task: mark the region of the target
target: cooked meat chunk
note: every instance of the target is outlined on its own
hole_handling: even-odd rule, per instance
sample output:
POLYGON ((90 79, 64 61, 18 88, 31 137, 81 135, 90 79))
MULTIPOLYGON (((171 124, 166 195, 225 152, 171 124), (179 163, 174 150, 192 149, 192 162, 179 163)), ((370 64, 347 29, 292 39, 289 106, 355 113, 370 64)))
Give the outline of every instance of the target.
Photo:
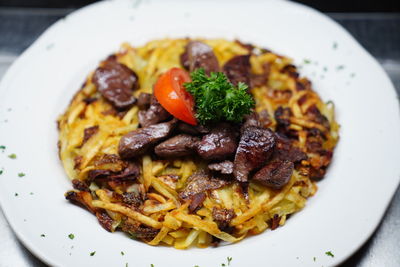
POLYGON ((149 108, 152 96, 151 94, 147 93, 140 93, 138 97, 137 106, 138 106, 140 110, 145 110, 149 108))
POLYGON ((73 188, 77 190, 82 191, 90 192, 88 185, 83 181, 77 179, 73 179, 72 182, 73 188))
POLYGON ((122 200, 125 204, 132 205, 135 207, 139 207, 143 202, 144 200, 139 192, 126 192, 122 194, 122 200))
POLYGON ((196 149, 197 145, 200 140, 200 138, 192 136, 185 134, 180 134, 173 137, 161 143, 155 147, 155 152, 158 156, 163 157, 178 157, 187 156, 193 154, 196 149))
POLYGON ((113 60, 105 60, 101 66, 97 68, 93 76, 92 80, 103 97, 107 100, 117 109, 126 109, 132 106, 136 101, 132 94, 134 89, 135 90, 139 88, 139 82, 138 77, 135 72, 130 69, 124 65, 117 62, 113 60))
POLYGON ((297 79, 299 76, 299 74, 298 74, 296 66, 292 65, 293 64, 289 64, 285 66, 281 69, 281 70, 282 73, 286 73, 287 74, 293 78, 297 79))
POLYGON ((196 194, 191 197, 191 201, 188 208, 189 212, 190 213, 194 213, 199 209, 201 208, 206 197, 206 193, 202 192, 197 194, 196 194))
POLYGON ((152 240, 157 234, 159 230, 139 223, 129 219, 124 221, 121 224, 121 230, 132 235, 132 237, 145 240, 148 241, 152 240))
POLYGON ((113 225, 114 221, 113 220, 108 214, 105 210, 99 210, 96 212, 96 216, 101 226, 106 230, 110 232, 114 231, 113 230, 113 225))
POLYGON ((279 227, 279 223, 281 218, 278 214, 275 214, 271 220, 270 224, 271 230, 274 230, 278 228, 279 227))
POLYGON ((71 202, 72 203, 88 210, 93 213, 97 212, 96 211, 96 208, 92 206, 92 200, 93 200, 91 195, 89 192, 83 191, 75 192, 77 191, 69 191, 65 194, 65 198, 71 202))
POLYGON ((259 120, 259 115, 255 112, 254 112, 250 114, 245 116, 244 118, 244 122, 242 126, 242 131, 246 128, 252 126, 257 127, 261 127, 261 124, 259 120))
POLYGON ((231 221, 236 215, 233 209, 227 209, 223 208, 213 207, 212 214, 213 219, 216 221, 220 229, 224 229, 228 227, 231 221))
POLYGON ((307 154, 302 151, 298 148, 293 146, 292 141, 284 136, 278 133, 275 134, 276 138, 276 144, 274 152, 272 157, 273 159, 282 160, 286 160, 290 161, 294 163, 300 162, 307 159, 307 154))
POLYGON ((251 69, 250 60, 250 55, 239 55, 241 56, 236 56, 231 59, 223 65, 223 70, 226 75, 231 83, 235 85, 235 86, 240 82, 244 83, 250 86, 250 73, 251 69))
POLYGON ((290 125, 290 117, 292 113, 291 112, 290 108, 284 108, 281 106, 275 110, 274 116, 279 128, 281 126, 286 128, 287 127, 290 125))
POLYGON ((139 156, 145 153, 147 150, 158 142, 168 137, 172 132, 176 125, 176 121, 175 119, 168 122, 152 125, 144 128, 140 128, 136 130, 130 132, 124 135, 120 140, 118 150, 119 155, 123 159, 127 159, 139 156))
POLYGON ((213 51, 211 47, 204 43, 199 41, 190 41, 187 45, 184 52, 181 56, 181 63, 183 67, 191 72, 199 68, 203 68, 208 76, 211 72, 215 72, 219 71, 219 65, 218 60, 213 51))
POLYGON ((209 164, 208 167, 209 170, 219 172, 222 174, 232 174, 233 172, 233 167, 234 165, 232 161, 226 160, 225 161, 217 163, 209 164))
POLYGON ((189 199, 193 196, 199 193, 205 192, 209 190, 217 189, 226 185, 230 182, 222 179, 218 179, 210 176, 208 173, 202 171, 200 172, 194 173, 193 175, 188 178, 188 181, 186 187, 179 193, 179 197, 184 200, 188 200, 189 199))
POLYGON ((252 126, 245 128, 241 137, 234 161, 234 168, 233 173, 236 179, 241 182, 247 182, 249 173, 254 170, 262 167, 272 154, 275 144, 275 136, 273 132, 269 129, 260 128, 252 126))
POLYGON ((253 180, 255 180, 261 183, 266 186, 270 187, 274 189, 279 189, 286 185, 289 181, 293 172, 294 166, 293 162, 285 160, 286 161, 282 161, 276 160, 278 161, 272 161, 270 162, 260 170, 253 176, 253 180))
POLYGON ((109 169, 94 169, 89 171, 88 174, 88 178, 91 180, 117 180, 121 182, 124 181, 130 181, 134 180, 138 177, 140 173, 140 169, 136 162, 129 162, 121 171, 117 172, 113 171, 109 169))
POLYGON ((179 122, 177 128, 178 131, 184 133, 194 135, 206 134, 210 132, 211 131, 210 127, 203 125, 199 124, 195 126, 183 122, 179 122))
POLYGON ((327 118, 323 115, 321 113, 317 107, 315 106, 311 106, 307 111, 307 116, 313 121, 320 124, 326 128, 328 131, 330 128, 330 124, 327 118))
POLYGON ((202 139, 197 148, 197 152, 203 159, 210 160, 221 160, 226 159, 234 155, 237 147, 237 140, 234 128, 230 124, 226 123, 220 123, 213 128, 209 134, 204 135, 202 139))
POLYGON ((149 108, 145 111, 144 110, 140 111, 139 112, 138 116, 141 127, 145 127, 156 124, 160 122, 164 121, 171 117, 171 114, 166 111, 157 100, 155 96, 152 96, 149 108))
POLYGON ((100 127, 96 125, 96 126, 89 127, 84 129, 84 135, 82 143, 82 146, 94 135, 98 132, 99 128, 100 127))

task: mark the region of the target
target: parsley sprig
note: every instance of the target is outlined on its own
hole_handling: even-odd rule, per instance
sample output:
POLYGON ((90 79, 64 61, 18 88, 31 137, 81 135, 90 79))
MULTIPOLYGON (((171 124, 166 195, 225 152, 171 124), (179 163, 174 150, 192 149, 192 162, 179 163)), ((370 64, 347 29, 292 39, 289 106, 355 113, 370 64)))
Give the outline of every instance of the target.
POLYGON ((237 87, 230 83, 224 73, 220 72, 212 72, 209 77, 205 73, 204 69, 200 68, 191 73, 192 82, 186 83, 184 85, 187 91, 192 94, 195 100, 196 110, 196 117, 201 124, 211 121, 224 121, 241 122, 245 114, 250 114, 251 110, 254 105, 254 101, 251 95, 247 93, 248 87, 245 83, 238 83, 237 87))

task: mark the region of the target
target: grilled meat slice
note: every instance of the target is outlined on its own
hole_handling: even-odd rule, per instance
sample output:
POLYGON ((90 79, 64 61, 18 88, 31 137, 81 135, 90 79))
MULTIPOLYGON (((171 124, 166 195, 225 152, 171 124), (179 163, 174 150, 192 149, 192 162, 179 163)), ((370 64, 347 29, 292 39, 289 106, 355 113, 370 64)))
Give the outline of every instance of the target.
POLYGON ((200 138, 192 136, 185 134, 180 134, 173 137, 161 143, 155 147, 155 152, 158 156, 163 157, 178 157, 187 156, 193 154, 196 149, 197 145, 200 140, 200 138))
POLYGON ((214 127, 209 134, 204 135, 202 139, 197 148, 197 152, 203 159, 210 160, 223 160, 233 156, 236 150, 237 146, 237 139, 236 135, 235 130, 230 124, 226 123, 220 123, 214 127))
POLYGON ((269 187, 273 189, 280 189, 288 183, 290 179, 293 172, 294 166, 293 162, 285 160, 283 161, 277 160, 270 162, 255 174, 252 179, 259 182, 264 185, 269 187))
POLYGON ((199 41, 190 41, 187 45, 184 52, 181 56, 180 60, 183 67, 191 72, 199 68, 203 68, 208 76, 212 72, 218 72, 220 70, 218 60, 213 51, 211 47, 204 43, 199 41))
POLYGON ((147 110, 143 110, 139 111, 138 118, 139 116, 139 122, 141 126, 141 127, 145 127, 156 124, 160 122, 164 121, 171 117, 171 114, 166 111, 161 105, 158 101, 155 96, 152 96, 151 99, 149 108, 147 110))
POLYGON ((240 82, 244 83, 249 86, 251 85, 250 82, 251 67, 250 62, 250 55, 239 55, 241 56, 236 56, 232 58, 223 66, 223 70, 230 82, 236 86, 240 82))
POLYGON ((132 94, 134 90, 139 89, 139 82, 138 77, 135 72, 130 69, 124 65, 119 63, 114 60, 105 60, 101 66, 97 68, 93 76, 92 80, 103 97, 113 105, 116 109, 123 110, 128 108, 132 106, 136 101, 132 94))
POLYGON ((208 167, 209 170, 221 173, 222 174, 232 174, 233 172, 233 167, 234 165, 232 161, 226 160, 221 162, 209 164, 208 167))
POLYGON ((252 126, 245 128, 241 137, 234 161, 234 168, 233 173, 236 179, 241 182, 247 182, 249 173, 254 170, 262 167, 272 154, 275 144, 275 136, 273 132, 269 129, 265 128, 260 128, 252 126))
POLYGON ((124 135, 120 140, 118 150, 119 155, 123 159, 127 159, 139 156, 143 154, 150 148, 158 142, 168 137, 172 132, 175 127, 177 121, 174 119, 168 122, 161 123, 138 129, 130 132, 124 135))

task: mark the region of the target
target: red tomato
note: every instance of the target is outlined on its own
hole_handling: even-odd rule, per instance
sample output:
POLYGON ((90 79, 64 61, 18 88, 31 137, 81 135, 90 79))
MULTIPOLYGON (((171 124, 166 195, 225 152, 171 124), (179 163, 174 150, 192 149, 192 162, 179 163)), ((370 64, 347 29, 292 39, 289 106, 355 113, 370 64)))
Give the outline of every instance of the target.
POLYGON ((154 92, 155 96, 161 105, 170 113, 175 117, 180 120, 192 125, 196 125, 197 123, 194 114, 194 100, 191 94, 187 92, 183 85, 185 83, 191 81, 190 77, 187 72, 182 69, 178 68, 172 68, 161 75, 156 83, 154 88, 154 92))

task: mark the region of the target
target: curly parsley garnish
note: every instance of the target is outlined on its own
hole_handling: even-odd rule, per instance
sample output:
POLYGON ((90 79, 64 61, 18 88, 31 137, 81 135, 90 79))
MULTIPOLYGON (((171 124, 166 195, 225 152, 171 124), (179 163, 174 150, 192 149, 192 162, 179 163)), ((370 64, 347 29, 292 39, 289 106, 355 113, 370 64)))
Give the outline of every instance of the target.
POLYGON ((90 253, 90 256, 94 256, 96 252, 97 251, 94 251, 90 253))
POLYGON ((210 76, 206 76, 204 69, 198 69, 191 73, 192 82, 186 83, 184 85, 187 91, 192 94, 195 100, 196 110, 196 117, 201 124, 204 124, 209 121, 222 121, 224 120, 236 122, 241 122, 244 115, 251 113, 251 109, 254 105, 254 101, 251 95, 247 93, 248 87, 245 83, 238 83, 237 87, 230 83, 224 73, 220 72, 211 73, 210 76))
POLYGON ((73 240, 75 236, 74 237, 74 233, 73 235, 72 233, 67 236, 72 240, 73 240))
POLYGON ((20 172, 22 173, 18 173, 18 177, 23 177, 27 174, 20 172))

